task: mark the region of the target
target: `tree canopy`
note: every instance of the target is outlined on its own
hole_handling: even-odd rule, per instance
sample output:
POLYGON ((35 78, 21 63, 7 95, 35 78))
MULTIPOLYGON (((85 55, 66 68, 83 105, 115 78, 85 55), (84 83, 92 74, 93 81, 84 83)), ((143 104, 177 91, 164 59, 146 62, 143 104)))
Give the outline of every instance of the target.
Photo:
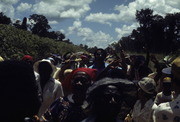
POLYGON ((146 9, 142 9, 136 12, 136 19, 140 26, 136 29, 134 29, 130 35, 126 37, 122 37, 115 45, 119 46, 118 45, 118 43, 121 43, 125 50, 138 52, 142 52, 144 47, 148 48, 150 52, 168 53, 176 51, 179 49, 180 49, 180 13, 168 14, 164 17, 161 17, 163 16, 157 14, 155 15, 153 14, 153 10, 152 10, 148 8, 146 9))
POLYGON ((30 15, 29 20, 31 21, 31 25, 30 29, 34 35, 35 34, 36 34, 42 37, 46 37, 46 35, 49 29, 51 29, 50 24, 49 26, 48 21, 46 17, 42 15, 34 14, 32 15, 30 15))
POLYGON ((3 12, 0 12, 0 24, 5 24, 9 25, 11 23, 11 19, 5 15, 4 14, 3 12))

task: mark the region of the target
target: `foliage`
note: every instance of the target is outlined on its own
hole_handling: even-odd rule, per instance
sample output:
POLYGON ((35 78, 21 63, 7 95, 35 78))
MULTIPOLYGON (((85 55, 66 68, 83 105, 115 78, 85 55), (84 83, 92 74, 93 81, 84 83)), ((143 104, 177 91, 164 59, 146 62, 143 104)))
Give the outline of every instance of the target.
POLYGON ((36 34, 42 37, 46 37, 46 35, 49 29, 51 29, 50 24, 49 26, 48 21, 46 17, 42 15, 34 14, 32 15, 30 15, 29 20, 31 21, 31 25, 32 25, 30 29, 34 35, 35 34, 36 34))
POLYGON ((5 24, 9 25, 11 23, 11 19, 5 15, 4 14, 3 12, 0 12, 0 24, 5 24))
POLYGON ((13 59, 13 58, 17 59, 21 59, 23 56, 24 55, 32 55, 36 60, 39 59, 48 57, 51 53, 60 54, 60 55, 65 54, 65 53, 70 51, 73 52, 84 51, 84 50, 75 45, 69 44, 63 42, 55 41, 51 39, 37 36, 28 31, 25 31, 8 25, 4 25, 0 24, 0 46, 1 44, 0 50, 0 54, 3 58, 8 59, 13 59))
POLYGON ((176 50, 180 49, 180 13, 168 14, 163 18, 162 16, 155 14, 157 15, 153 15, 153 10, 149 9, 140 9, 142 10, 136 12, 136 19, 139 23, 140 27, 137 28, 132 31, 131 35, 130 35, 126 37, 122 37, 118 42, 119 43, 114 44, 115 47, 118 47, 120 42, 124 50, 134 52, 143 52, 143 47, 146 47, 150 52, 157 53, 164 53, 169 54, 167 53, 178 51, 176 50))

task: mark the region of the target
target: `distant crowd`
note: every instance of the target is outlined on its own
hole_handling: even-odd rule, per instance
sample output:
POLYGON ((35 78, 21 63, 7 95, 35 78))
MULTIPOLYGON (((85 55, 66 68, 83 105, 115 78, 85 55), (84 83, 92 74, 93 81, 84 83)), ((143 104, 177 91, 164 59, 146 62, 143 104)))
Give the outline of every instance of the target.
POLYGON ((21 60, 5 60, 0 55, 0 79, 1 83, 0 87, 1 99, 1 116, 0 121, 3 122, 180 122, 180 56, 176 57, 169 63, 157 60, 156 55, 151 55, 147 52, 146 56, 140 55, 129 55, 121 49, 118 54, 112 51, 107 53, 104 49, 99 48, 92 54, 81 52, 68 52, 64 55, 52 54, 48 57, 37 61, 30 55, 24 55, 21 60), (148 66, 151 61, 154 65, 153 69, 148 66))

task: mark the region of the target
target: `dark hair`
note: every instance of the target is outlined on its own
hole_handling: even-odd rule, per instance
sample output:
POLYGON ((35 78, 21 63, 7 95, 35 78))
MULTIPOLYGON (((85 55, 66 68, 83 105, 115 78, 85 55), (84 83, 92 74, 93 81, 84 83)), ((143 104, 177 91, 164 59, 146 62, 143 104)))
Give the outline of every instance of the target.
POLYGON ((50 63, 46 61, 43 61, 39 63, 38 68, 39 73, 40 77, 40 81, 41 89, 43 90, 45 85, 49 80, 51 76, 51 75, 53 72, 53 70, 50 63))
POLYGON ((35 79, 34 72, 32 67, 26 63, 21 61, 3 61, 5 62, 0 62, 0 79, 1 77, 0 93, 2 94, 1 98, 2 98, 0 103, 1 107, 1 121, 6 121, 19 122, 23 121, 26 116, 31 117, 37 113, 40 106, 40 102, 38 96, 38 88, 35 79))
POLYGON ((104 58, 107 56, 107 52, 103 49, 102 48, 98 48, 94 53, 94 56, 96 56, 98 51, 101 51, 104 58))

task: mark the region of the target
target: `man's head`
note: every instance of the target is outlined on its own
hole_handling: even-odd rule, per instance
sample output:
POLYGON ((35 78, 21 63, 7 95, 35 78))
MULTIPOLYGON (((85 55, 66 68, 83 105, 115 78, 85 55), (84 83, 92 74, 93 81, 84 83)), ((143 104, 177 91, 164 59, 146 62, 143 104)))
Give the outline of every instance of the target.
POLYGON ((100 48, 96 50, 94 54, 95 60, 105 60, 107 54, 105 50, 101 48, 100 48))

